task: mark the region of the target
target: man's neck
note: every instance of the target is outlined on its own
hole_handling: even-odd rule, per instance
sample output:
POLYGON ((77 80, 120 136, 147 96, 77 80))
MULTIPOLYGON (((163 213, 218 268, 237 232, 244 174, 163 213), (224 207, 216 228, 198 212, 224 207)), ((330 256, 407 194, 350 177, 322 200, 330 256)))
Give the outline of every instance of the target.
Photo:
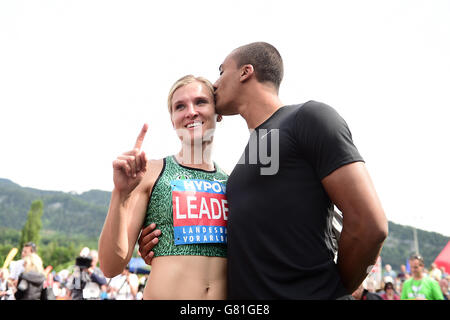
POLYGON ((414 275, 413 278, 414 280, 419 281, 423 279, 423 274, 422 274, 419 276, 414 275))
POLYGON ((277 95, 267 91, 258 91, 247 100, 248 102, 244 104, 240 107, 240 114, 246 121, 249 129, 253 129, 259 126, 273 115, 279 108, 283 106, 282 102, 277 95))

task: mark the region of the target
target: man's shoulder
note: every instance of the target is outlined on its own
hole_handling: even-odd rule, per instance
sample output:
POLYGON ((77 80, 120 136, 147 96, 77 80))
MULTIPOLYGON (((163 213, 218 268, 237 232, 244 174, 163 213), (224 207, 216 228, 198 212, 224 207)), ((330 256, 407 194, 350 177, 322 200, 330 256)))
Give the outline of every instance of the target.
POLYGON ((325 103, 313 100, 308 101, 301 104, 294 105, 295 108, 299 114, 313 116, 319 116, 331 113, 336 113, 335 109, 329 105, 325 103))
POLYGON ((439 285, 438 281, 437 281, 431 277, 429 276, 425 276, 423 280, 423 282, 428 283, 434 285, 439 285))
POLYGON ((313 129, 319 132, 334 132, 338 129, 346 126, 345 120, 340 115, 334 108, 327 104, 313 100, 310 100, 304 103, 295 105, 287 106, 292 109, 292 116, 289 117, 290 120, 294 121, 295 125, 303 128, 307 131, 313 129))
POLYGON ((403 282, 403 286, 408 285, 410 285, 412 283, 413 279, 412 277, 411 277, 407 279, 403 282))
POLYGON ((104 277, 104 275, 100 268, 98 267, 94 267, 94 271, 93 272, 97 275, 104 277))

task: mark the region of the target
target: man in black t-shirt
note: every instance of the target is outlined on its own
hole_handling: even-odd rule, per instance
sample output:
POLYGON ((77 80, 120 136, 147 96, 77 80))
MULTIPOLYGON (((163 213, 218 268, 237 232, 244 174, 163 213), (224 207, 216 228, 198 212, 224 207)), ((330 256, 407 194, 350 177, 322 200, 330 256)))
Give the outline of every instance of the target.
MULTIPOLYGON (((251 133, 249 142, 227 182, 227 195, 229 207, 228 224, 228 299, 335 299, 345 297, 357 289, 375 263, 387 234, 387 220, 362 158, 353 143, 350 131, 346 123, 334 109, 322 103, 311 101, 297 105, 283 106, 277 94, 283 75, 283 64, 279 52, 270 44, 259 42, 240 47, 231 52, 220 66, 220 78, 214 83, 217 113, 224 115, 240 114, 246 121, 251 133), (337 264, 334 260, 332 221, 335 204, 343 214, 343 227, 339 238, 337 264)), ((149 229, 140 237, 140 252, 147 262, 153 236, 147 236, 149 229)))

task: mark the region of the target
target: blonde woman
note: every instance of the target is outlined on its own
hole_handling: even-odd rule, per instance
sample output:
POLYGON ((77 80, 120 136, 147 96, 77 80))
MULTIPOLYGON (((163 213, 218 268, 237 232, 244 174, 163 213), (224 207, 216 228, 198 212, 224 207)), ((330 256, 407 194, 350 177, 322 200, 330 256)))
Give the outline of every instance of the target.
POLYGON ((225 194, 225 185, 228 177, 211 159, 211 148, 216 121, 220 121, 220 117, 215 112, 214 91, 210 82, 203 78, 189 75, 178 80, 171 88, 168 99, 168 107, 173 127, 180 139, 181 147, 179 153, 157 160, 147 161, 145 154, 140 148, 148 127, 144 125, 132 151, 124 153, 113 162, 113 173, 114 187, 108 212, 99 241, 99 258, 100 266, 106 277, 113 277, 122 272, 132 256, 141 228, 154 222, 162 232, 158 243, 154 249, 155 257, 152 262, 152 269, 144 291, 143 299, 224 299, 226 295, 226 228, 228 209, 225 194))
POLYGON ((41 259, 36 253, 32 253, 24 258, 24 272, 19 275, 18 282, 17 290, 15 294, 16 300, 40 300, 44 282, 45 278, 43 264, 41 259))

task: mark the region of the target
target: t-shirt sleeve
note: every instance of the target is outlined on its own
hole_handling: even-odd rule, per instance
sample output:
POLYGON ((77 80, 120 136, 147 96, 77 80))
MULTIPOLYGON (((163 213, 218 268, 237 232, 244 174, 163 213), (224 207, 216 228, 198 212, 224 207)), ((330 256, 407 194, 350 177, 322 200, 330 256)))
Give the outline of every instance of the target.
POLYGON ((353 142, 351 133, 344 119, 332 108, 325 104, 313 101, 309 101, 299 108, 296 114, 296 132, 299 145, 300 151, 307 160, 314 168, 320 180, 321 180, 342 166, 353 162, 364 161, 353 142))
POLYGON ((433 281, 432 284, 432 292, 433 300, 444 300, 444 298, 440 287, 438 282, 437 281, 433 281))
POLYGON ((91 275, 91 280, 101 286, 107 284, 106 278, 104 277, 102 272, 100 271, 102 270, 95 270, 91 275))

